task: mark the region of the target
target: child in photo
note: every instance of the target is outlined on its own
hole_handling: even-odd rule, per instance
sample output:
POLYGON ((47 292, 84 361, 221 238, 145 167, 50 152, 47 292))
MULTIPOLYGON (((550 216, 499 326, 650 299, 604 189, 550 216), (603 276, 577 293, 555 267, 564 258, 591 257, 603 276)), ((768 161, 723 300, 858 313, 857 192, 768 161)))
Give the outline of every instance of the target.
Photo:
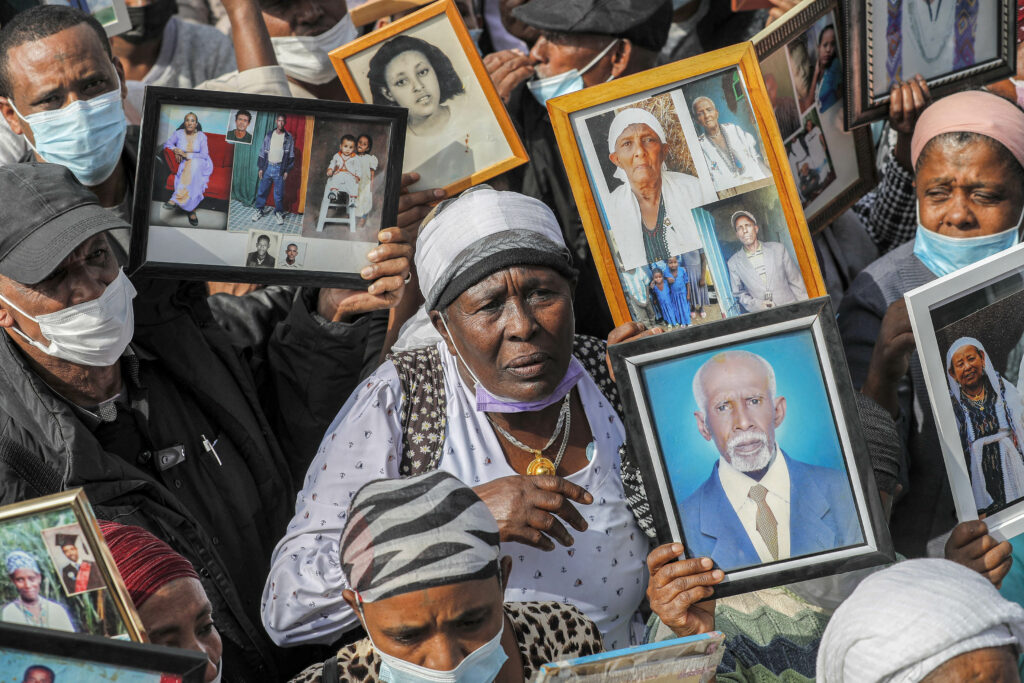
POLYGON ((339 151, 333 156, 326 173, 327 177, 326 190, 333 203, 341 201, 342 193, 348 196, 348 207, 354 206, 359 193, 360 180, 364 174, 362 161, 356 153, 356 140, 354 136, 347 134, 342 136, 339 145, 339 151))
POLYGON ((665 279, 664 273, 661 268, 654 268, 652 272, 653 276, 653 280, 651 287, 661 312, 661 316, 665 323, 672 326, 683 324, 679 310, 676 305, 670 284, 665 279))
POLYGON ((361 227, 363 227, 367 216, 373 208, 372 184, 378 164, 378 158, 371 154, 372 148, 372 137, 366 134, 360 134, 357 139, 356 150, 358 157, 362 162, 362 171, 359 182, 355 213, 361 227))
POLYGON ((687 287, 689 279, 685 269, 679 267, 678 258, 673 256, 667 259, 667 269, 664 273, 665 280, 669 285, 673 302, 680 318, 679 325, 689 325, 691 317, 690 308, 687 296, 687 287))

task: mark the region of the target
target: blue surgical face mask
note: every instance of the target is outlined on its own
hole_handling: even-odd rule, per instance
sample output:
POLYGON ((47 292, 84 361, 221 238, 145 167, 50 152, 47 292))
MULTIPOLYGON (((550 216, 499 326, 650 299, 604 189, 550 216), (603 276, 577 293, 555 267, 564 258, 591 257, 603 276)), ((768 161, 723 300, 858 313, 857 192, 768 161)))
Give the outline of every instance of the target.
POLYGON ((970 265, 1013 246, 1018 243, 1020 230, 1024 217, 1024 209, 1015 227, 993 234, 973 237, 958 238, 946 236, 927 229, 920 223, 920 213, 918 207, 918 223, 913 253, 936 275, 940 277, 970 265))
POLYGON ((571 69, 565 72, 546 78, 527 81, 527 87, 541 106, 546 106, 547 100, 563 95, 578 91, 584 88, 583 74, 587 72, 615 46, 619 41, 615 39, 582 69, 571 69))
POLYGON ((66 166, 84 186, 97 186, 111 176, 122 154, 127 125, 122 103, 120 86, 107 93, 87 100, 77 100, 60 109, 40 112, 22 116, 13 105, 13 101, 8 100, 17 115, 30 126, 35 140, 34 151, 47 162, 66 166))

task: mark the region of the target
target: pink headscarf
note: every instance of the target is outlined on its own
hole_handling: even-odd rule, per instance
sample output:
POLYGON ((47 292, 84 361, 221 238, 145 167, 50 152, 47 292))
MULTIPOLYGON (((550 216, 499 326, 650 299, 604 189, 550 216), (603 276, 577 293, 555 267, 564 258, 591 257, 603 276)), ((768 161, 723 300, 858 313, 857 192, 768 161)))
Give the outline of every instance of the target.
POLYGON ((911 163, 915 168, 922 150, 929 141, 942 134, 950 132, 972 132, 987 136, 1002 144, 1024 168, 1024 111, 1004 98, 989 92, 973 90, 957 93, 938 100, 924 110, 916 124, 911 145, 911 163))

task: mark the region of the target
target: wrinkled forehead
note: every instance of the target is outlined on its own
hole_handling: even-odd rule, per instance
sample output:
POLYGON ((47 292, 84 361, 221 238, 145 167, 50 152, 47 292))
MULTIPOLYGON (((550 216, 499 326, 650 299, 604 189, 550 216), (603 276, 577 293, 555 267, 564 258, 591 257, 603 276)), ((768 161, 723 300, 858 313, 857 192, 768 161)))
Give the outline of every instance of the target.
POLYGON ((770 392, 770 384, 768 375, 763 365, 755 359, 742 356, 714 357, 703 366, 701 378, 704 390, 709 399, 717 395, 735 392, 758 391, 766 394, 770 392))
POLYGON ((116 69, 96 34, 87 24, 82 23, 46 37, 28 41, 9 49, 7 54, 8 64, 7 70, 15 97, 33 102, 39 94, 62 87, 70 87, 98 74, 111 75, 116 69))
POLYGON ((663 143, 659 135, 648 125, 644 123, 635 123, 627 126, 619 135, 616 139, 616 147, 623 141, 629 138, 637 136, 652 136, 663 143))

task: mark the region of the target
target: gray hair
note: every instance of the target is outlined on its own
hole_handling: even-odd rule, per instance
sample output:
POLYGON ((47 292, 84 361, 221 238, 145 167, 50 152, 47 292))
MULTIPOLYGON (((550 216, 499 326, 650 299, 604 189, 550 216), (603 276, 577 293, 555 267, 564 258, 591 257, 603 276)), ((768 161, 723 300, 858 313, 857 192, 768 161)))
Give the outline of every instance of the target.
POLYGON ((706 96, 699 96, 692 102, 691 107, 691 112, 695 114, 695 109, 698 103, 705 100, 711 103, 713 107, 717 110, 717 106, 714 101, 710 97, 706 96))
POLYGON ((699 368, 694 377, 692 387, 694 398, 701 412, 707 414, 707 398, 703 384, 706 373, 710 371, 711 363, 724 363, 736 360, 747 360, 759 363, 768 380, 770 398, 774 398, 777 393, 777 386, 775 373, 773 368, 769 362, 761 356, 745 350, 729 350, 715 355, 709 359, 699 368))

